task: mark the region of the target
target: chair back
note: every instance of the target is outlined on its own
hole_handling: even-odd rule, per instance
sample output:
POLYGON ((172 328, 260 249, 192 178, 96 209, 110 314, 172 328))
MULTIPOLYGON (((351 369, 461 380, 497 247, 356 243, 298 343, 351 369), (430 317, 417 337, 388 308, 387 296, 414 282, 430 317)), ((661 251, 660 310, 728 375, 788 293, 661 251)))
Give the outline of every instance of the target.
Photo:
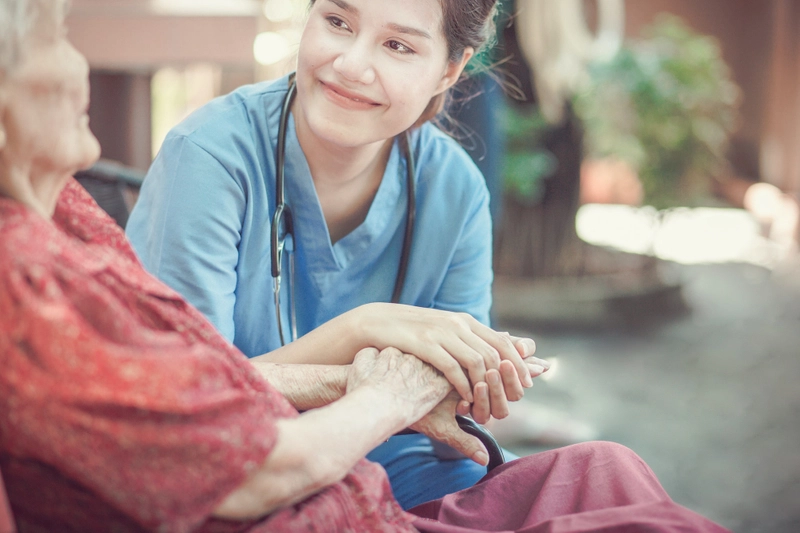
POLYGON ((98 204, 105 211, 124 229, 126 225, 130 211, 141 187, 145 174, 138 170, 109 160, 101 159, 90 168, 75 174, 75 179, 82 185, 98 204))
POLYGON ((14 533, 16 530, 12 516, 10 507, 2 478, 2 474, 0 471, 0 533, 14 533))

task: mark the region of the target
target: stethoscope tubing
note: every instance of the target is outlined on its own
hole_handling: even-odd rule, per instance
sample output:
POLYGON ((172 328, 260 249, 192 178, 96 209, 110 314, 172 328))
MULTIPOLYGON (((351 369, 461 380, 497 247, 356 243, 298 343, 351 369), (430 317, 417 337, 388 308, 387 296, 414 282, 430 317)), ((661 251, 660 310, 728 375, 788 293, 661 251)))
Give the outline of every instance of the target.
MULTIPOLYGON (((289 307, 291 340, 297 339, 294 282, 295 267, 293 254, 294 234, 292 212, 285 200, 285 153, 288 119, 296 93, 296 83, 292 80, 290 84, 281 109, 276 152, 276 208, 272 221, 270 246, 271 256, 271 269, 276 318, 281 345, 286 345, 283 329, 280 301, 282 270, 282 256, 285 249, 289 258, 289 284, 290 298, 289 307), (286 228, 282 242, 280 233, 282 228, 286 228), (290 244, 289 249, 285 248, 285 243, 288 238, 290 244)), ((409 134, 407 130, 398 136, 398 141, 404 154, 406 165, 407 210, 401 255, 391 299, 391 303, 399 303, 406 280, 414 234, 416 214, 416 203, 415 160, 410 145, 409 134)))

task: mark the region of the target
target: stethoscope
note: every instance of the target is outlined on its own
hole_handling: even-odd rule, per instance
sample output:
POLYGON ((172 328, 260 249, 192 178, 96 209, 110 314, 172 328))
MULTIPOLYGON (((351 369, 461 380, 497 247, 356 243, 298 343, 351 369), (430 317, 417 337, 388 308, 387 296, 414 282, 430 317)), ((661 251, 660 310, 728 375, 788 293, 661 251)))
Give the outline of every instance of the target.
MULTIPOLYGON (((286 132, 290 110, 296 94, 296 83, 292 81, 283 102, 279 123, 276 157, 276 208, 273 218, 271 230, 271 271, 273 279, 273 289, 277 323, 281 345, 286 345, 282 322, 280 301, 283 253, 287 253, 289 260, 289 313, 291 337, 292 342, 297 338, 294 286, 295 279, 293 218, 291 210, 285 201, 285 179, 284 175, 286 132)), ((391 300, 392 303, 398 303, 405 282, 412 243, 416 209, 415 182, 415 163, 409 142, 408 133, 405 132, 398 137, 406 161, 407 199, 408 204, 404 238, 399 265, 391 300)))

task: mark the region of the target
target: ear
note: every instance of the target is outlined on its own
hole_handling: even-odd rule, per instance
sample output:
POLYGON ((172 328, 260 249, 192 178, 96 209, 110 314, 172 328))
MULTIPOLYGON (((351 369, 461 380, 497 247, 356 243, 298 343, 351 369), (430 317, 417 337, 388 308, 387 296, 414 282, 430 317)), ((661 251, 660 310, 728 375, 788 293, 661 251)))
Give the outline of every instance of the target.
POLYGON ((437 87, 435 94, 435 96, 445 91, 454 85, 459 79, 465 67, 474 54, 474 49, 471 47, 466 47, 460 59, 456 61, 448 61, 444 74, 437 87))

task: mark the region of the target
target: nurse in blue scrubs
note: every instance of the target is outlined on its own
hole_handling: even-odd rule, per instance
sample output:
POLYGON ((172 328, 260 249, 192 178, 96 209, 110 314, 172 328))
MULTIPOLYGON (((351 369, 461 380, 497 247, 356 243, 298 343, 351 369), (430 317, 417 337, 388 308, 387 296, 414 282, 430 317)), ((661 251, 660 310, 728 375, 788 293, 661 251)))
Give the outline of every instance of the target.
MULTIPOLYGON (((448 89, 457 82, 466 64, 489 35, 495 0, 316 0, 312 5, 300 44, 296 74, 274 81, 245 86, 202 107, 170 132, 149 172, 126 229, 146 268, 186 297, 208 317, 224 335, 248 356, 264 362, 298 364, 297 383, 316 378, 307 365, 349 364, 359 348, 393 346, 430 362, 446 375, 463 399, 458 410, 471 411, 478 422, 507 415, 507 400, 517 400, 543 368, 530 339, 517 339, 488 329, 492 279, 489 198, 482 174, 457 143, 429 122, 441 108, 448 89), (284 260, 280 309, 276 310, 271 271, 271 227, 276 205, 276 154, 282 107, 291 83, 296 83, 296 96, 286 116, 285 155, 285 202, 293 210, 293 275, 284 260), (407 196, 410 178, 415 186, 415 225, 399 304, 389 304, 398 271, 410 207, 407 196), (294 317, 299 339, 282 347, 276 311, 286 335, 294 317), (407 131, 414 173, 408 177, 409 158, 398 139, 407 131)), ((443 459, 424 435, 395 436, 368 456, 386 467, 396 497, 406 508, 470 486, 485 474, 485 468, 468 459, 443 459)))

